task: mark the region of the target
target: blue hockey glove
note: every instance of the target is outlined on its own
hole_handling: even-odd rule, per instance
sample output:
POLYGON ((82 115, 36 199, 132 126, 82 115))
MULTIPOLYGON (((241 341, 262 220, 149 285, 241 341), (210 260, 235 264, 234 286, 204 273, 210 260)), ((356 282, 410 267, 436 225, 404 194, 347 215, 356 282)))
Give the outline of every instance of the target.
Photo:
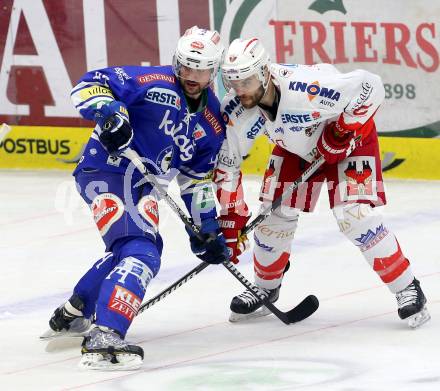
POLYGON ((114 101, 96 110, 95 116, 95 120, 101 128, 101 132, 99 136, 101 142, 110 155, 116 156, 120 154, 129 147, 133 137, 133 130, 128 121, 128 112, 125 106, 122 102, 114 101))
POLYGON ((187 229, 190 237, 191 250, 198 258, 205 262, 212 264, 219 264, 229 260, 228 250, 223 235, 220 230, 218 223, 215 219, 207 219, 202 222, 200 232, 203 237, 203 241, 199 240, 194 234, 187 229))

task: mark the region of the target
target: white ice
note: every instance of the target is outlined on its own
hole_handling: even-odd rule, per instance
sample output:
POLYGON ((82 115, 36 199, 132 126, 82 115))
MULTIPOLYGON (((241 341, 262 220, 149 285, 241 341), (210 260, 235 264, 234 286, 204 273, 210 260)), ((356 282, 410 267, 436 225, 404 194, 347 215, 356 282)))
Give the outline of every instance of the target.
MULTIPOLYGON (((278 306, 284 310, 291 308, 307 295, 313 293, 320 299, 321 306, 315 314, 301 323, 286 326, 273 316, 241 324, 228 323, 230 298, 243 290, 241 286, 222 266, 212 266, 166 298, 136 318, 128 334, 128 339, 142 346, 146 356, 142 369, 135 372, 103 372, 81 371, 76 367, 80 357, 80 340, 41 342, 37 337, 45 331, 52 311, 69 296, 77 279, 102 254, 103 245, 86 207, 74 189, 69 173, 5 172, 0 174, 0 389, 4 391, 27 390, 176 390, 181 391, 228 390, 302 390, 381 391, 388 390, 411 391, 440 390, 440 206, 440 182, 387 181, 388 206, 384 210, 388 225, 395 233, 425 291, 432 320, 417 330, 410 329, 397 316, 395 298, 370 269, 358 251, 339 232, 328 207, 326 194, 322 193, 317 212, 302 217, 293 247, 293 266, 285 278, 278 306)), ((182 225, 166 206, 161 205, 161 229, 165 243, 161 272, 148 288, 146 298, 150 298, 200 262, 190 252, 182 225)), ((258 179, 249 177, 246 181, 247 196, 253 210, 257 210, 258 179)), ((237 267, 251 280, 252 276, 250 256, 248 252, 237 267)))

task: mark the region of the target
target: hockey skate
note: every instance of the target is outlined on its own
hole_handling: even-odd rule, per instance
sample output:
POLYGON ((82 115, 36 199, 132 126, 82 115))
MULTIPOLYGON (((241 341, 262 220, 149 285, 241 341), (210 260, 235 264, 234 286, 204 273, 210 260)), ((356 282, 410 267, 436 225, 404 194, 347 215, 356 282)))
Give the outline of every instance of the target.
MULTIPOLYGON (((260 317, 265 316, 271 313, 250 291, 246 290, 242 294, 235 296, 232 300, 230 305, 231 313, 229 320, 231 322, 237 322, 245 320, 248 320, 260 317)), ((279 295, 280 287, 271 290, 259 287, 260 291, 266 295, 271 303, 278 301, 279 295)))
POLYGON ((415 278, 411 284, 400 292, 396 293, 396 297, 398 305, 398 314, 401 319, 407 319, 409 327, 416 328, 429 321, 431 317, 426 307, 426 298, 421 288, 418 280, 415 278))
POLYGON ((50 329, 40 336, 40 339, 45 340, 49 340, 61 337, 84 337, 89 331, 92 323, 90 319, 84 318, 81 311, 84 307, 82 300, 77 295, 73 295, 67 302, 56 309, 49 322, 50 329))
POLYGON ((84 369, 101 370, 105 371, 126 370, 134 370, 140 368, 142 364, 144 355, 143 349, 139 346, 127 344, 120 336, 117 332, 106 327, 98 326, 91 330, 90 334, 84 338, 82 346, 82 357, 78 367, 84 369))

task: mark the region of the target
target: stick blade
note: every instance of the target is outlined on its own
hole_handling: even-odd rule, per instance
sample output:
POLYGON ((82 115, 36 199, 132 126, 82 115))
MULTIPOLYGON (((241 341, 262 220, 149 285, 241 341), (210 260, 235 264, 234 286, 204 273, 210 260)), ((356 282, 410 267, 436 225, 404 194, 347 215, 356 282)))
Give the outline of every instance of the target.
POLYGON ((319 301, 316 296, 310 295, 305 298, 295 307, 291 310, 286 313, 290 323, 295 323, 303 320, 307 318, 313 314, 319 307, 319 301))

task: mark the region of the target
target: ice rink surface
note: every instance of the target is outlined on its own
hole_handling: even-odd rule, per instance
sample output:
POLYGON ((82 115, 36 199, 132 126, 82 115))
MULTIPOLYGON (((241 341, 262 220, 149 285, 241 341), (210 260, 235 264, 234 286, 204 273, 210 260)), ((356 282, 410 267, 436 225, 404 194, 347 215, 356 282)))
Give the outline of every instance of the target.
MULTIPOLYGON (((80 356, 80 339, 41 342, 37 337, 47 329, 47 322, 55 307, 68 298, 77 279, 102 255, 103 245, 86 207, 74 190, 73 181, 68 173, 0 172, 0 387, 1 391, 102 390, 176 390, 181 391, 228 390, 261 390, 416 391, 440 391, 440 182, 387 181, 388 204, 384 212, 387 224, 395 233, 425 291, 432 320, 419 329, 411 330, 397 316, 395 297, 384 287, 357 250, 339 232, 328 206, 327 195, 323 191, 316 213, 302 216, 293 246, 293 264, 285 278, 277 306, 284 310, 290 309, 308 294, 314 293, 322 304, 315 314, 303 322, 287 326, 272 316, 246 323, 232 324, 228 322, 230 299, 243 288, 222 266, 211 266, 185 285, 135 319, 126 339, 142 346, 146 356, 142 369, 134 372, 110 372, 80 371, 77 367, 80 356)), ((191 254, 183 226, 165 205, 161 205, 161 229, 165 244, 161 270, 147 290, 147 300, 200 262, 191 254)), ((251 177, 246 181, 247 197, 256 213, 259 181, 251 177)), ((250 253, 246 253, 238 267, 250 280, 252 276, 250 253)))

